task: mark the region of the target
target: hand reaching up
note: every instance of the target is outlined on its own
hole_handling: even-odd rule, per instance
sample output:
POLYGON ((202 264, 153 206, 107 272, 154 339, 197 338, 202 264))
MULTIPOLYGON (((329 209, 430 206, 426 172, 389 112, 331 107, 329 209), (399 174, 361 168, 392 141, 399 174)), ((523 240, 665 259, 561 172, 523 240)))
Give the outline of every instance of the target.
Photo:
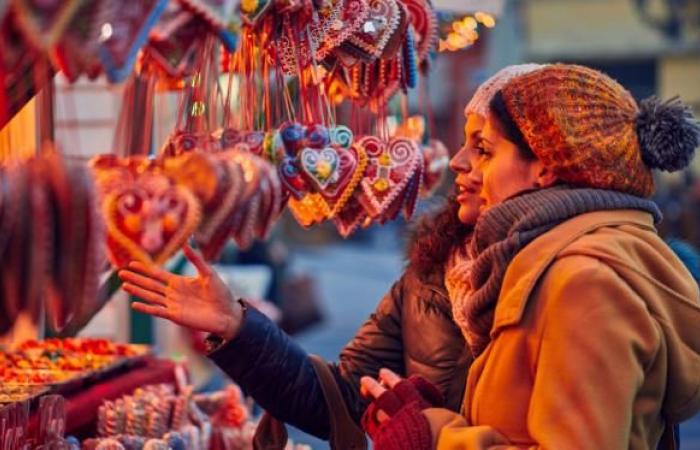
POLYGON ((119 276, 124 282, 123 289, 143 301, 131 304, 134 310, 167 319, 177 324, 198 330, 216 334, 227 340, 234 338, 242 321, 243 311, 226 284, 204 260, 200 253, 186 245, 183 250, 186 257, 196 267, 197 275, 193 277, 175 275, 155 265, 138 262, 132 262, 124 269, 119 272, 119 276))

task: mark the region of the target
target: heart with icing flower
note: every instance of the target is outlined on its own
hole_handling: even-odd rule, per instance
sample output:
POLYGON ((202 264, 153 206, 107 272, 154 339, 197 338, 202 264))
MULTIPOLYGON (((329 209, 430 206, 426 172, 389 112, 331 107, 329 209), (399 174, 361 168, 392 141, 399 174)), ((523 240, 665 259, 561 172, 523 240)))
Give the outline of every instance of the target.
POLYGON ((122 187, 107 194, 103 204, 103 210, 107 226, 108 238, 108 256, 115 267, 123 267, 131 261, 135 260, 147 263, 163 264, 184 244, 190 234, 197 228, 201 216, 199 203, 194 195, 187 188, 180 186, 173 186, 165 176, 147 172, 132 183, 125 183, 122 187))
POLYGON ((368 159, 367 169, 360 184, 362 191, 360 200, 370 217, 380 217, 402 193, 415 174, 419 164, 422 164, 422 155, 416 142, 405 138, 392 138, 388 143, 375 136, 365 136, 355 144, 366 152, 368 159))

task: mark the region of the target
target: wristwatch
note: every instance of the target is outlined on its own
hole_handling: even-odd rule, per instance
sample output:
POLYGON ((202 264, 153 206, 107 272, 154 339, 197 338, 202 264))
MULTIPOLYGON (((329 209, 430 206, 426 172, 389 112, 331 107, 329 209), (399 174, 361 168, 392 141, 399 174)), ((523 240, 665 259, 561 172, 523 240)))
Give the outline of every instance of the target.
MULTIPOLYGON (((205 339, 205 345, 207 354, 213 353, 228 342, 221 336, 213 333, 209 333, 205 339)), ((242 313, 241 324, 245 319, 248 308, 246 303, 243 299, 239 298, 235 300, 241 305, 242 313)))

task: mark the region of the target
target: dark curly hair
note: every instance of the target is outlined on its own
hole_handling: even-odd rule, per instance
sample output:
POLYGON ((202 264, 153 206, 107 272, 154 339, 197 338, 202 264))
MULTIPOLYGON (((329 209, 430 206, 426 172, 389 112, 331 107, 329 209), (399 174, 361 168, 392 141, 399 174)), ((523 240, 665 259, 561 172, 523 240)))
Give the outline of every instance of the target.
POLYGON ((407 257, 410 263, 416 270, 421 278, 433 274, 437 270, 442 271, 452 251, 456 245, 463 245, 467 238, 471 234, 473 227, 465 225, 459 221, 458 215, 459 205, 454 196, 450 196, 434 212, 424 215, 410 230, 411 243, 408 248, 407 257))

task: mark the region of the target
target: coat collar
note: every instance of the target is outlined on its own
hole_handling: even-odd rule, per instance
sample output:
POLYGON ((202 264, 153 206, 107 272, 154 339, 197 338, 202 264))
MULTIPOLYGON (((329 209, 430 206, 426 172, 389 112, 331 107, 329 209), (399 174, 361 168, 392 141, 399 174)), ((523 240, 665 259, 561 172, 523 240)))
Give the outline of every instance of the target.
POLYGON ((588 213, 577 216, 561 224, 534 240, 519 252, 510 264, 506 272, 502 286, 512 286, 506 290, 501 290, 495 312, 494 321, 491 333, 492 339, 502 327, 516 324, 521 320, 528 300, 536 284, 559 253, 580 237, 599 228, 613 226, 626 225, 633 225, 654 230, 653 219, 649 213, 636 210, 614 210, 588 213))

